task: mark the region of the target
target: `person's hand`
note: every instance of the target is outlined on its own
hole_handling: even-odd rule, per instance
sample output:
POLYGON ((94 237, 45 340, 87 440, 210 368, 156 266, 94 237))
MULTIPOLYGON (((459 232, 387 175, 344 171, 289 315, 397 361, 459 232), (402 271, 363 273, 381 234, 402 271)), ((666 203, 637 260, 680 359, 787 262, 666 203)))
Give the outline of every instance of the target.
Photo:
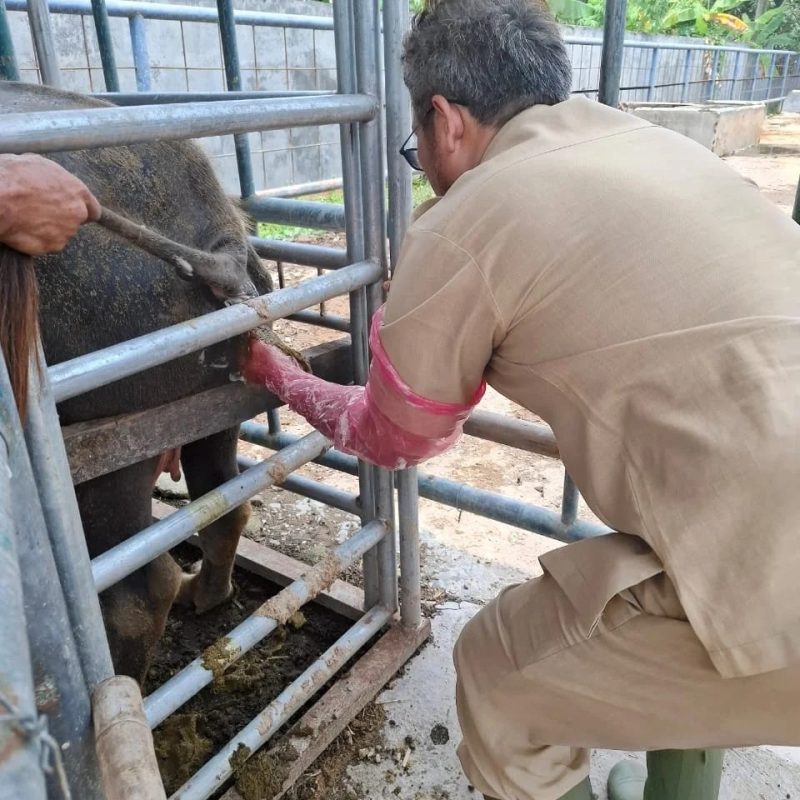
POLYGON ((101 205, 84 184, 56 163, 37 155, 27 154, 22 156, 0 155, 0 242, 23 253, 34 256, 61 251, 83 223, 100 219, 101 205))

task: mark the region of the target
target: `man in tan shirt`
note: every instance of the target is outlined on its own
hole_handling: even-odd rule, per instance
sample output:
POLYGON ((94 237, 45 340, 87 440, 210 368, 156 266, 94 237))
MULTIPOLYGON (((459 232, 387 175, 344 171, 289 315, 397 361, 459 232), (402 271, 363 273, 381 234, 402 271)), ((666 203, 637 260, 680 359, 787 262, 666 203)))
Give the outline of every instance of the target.
MULTIPOLYGON (((424 210, 408 232, 376 343, 415 401, 469 407, 484 379, 500 393, 542 416, 553 428, 566 467, 592 510, 617 533, 573 544, 542 556, 543 577, 506 590, 467 625, 456 648, 458 711, 464 738, 459 753, 468 778, 486 797, 501 800, 589 799, 589 747, 648 751, 649 780, 625 764, 612 774, 609 790, 614 800, 710 800, 717 797, 723 747, 761 744, 800 745, 800 230, 716 157, 685 138, 581 97, 571 98, 569 60, 551 17, 531 0, 440 0, 416 18, 405 45, 405 74, 415 111, 417 143, 404 148, 409 162, 424 169, 441 199, 424 210)), ((344 425, 324 427, 324 414, 275 381, 270 385, 350 451, 381 462, 368 445, 387 418, 402 427, 399 408, 368 387, 361 406, 380 406, 368 425, 352 414, 344 425)))

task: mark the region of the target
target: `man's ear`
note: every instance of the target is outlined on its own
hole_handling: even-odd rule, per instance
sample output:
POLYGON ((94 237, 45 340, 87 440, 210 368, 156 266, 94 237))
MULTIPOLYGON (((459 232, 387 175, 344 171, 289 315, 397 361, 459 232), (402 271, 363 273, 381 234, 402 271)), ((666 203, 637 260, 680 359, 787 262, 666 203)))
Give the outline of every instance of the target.
POLYGON ((459 106, 450 102, 441 95, 433 95, 431 102, 434 113, 433 123, 436 128, 436 136, 450 154, 455 151, 464 135, 465 127, 463 117, 463 109, 459 106))

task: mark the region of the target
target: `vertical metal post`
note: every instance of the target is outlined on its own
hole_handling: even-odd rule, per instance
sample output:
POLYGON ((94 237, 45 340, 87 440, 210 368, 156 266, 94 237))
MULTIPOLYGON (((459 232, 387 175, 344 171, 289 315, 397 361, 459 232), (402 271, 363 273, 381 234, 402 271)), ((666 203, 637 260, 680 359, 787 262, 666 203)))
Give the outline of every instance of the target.
MULTIPOLYGON (((403 82, 401 62, 403 32, 408 28, 408 3, 404 0, 383 0, 384 60, 386 97, 388 188, 389 202, 388 225, 390 249, 390 265, 392 274, 396 268, 402 241, 410 220, 412 203, 411 188, 411 171, 404 159, 399 155, 399 150, 412 125, 409 102, 403 82)), ((398 516, 401 588, 400 600, 402 623, 410 627, 418 627, 421 620, 421 601, 419 539, 419 498, 416 468, 395 473, 398 496, 398 516)))
POLYGON ((767 100, 771 99, 773 77, 775 70, 776 65, 777 55, 773 53, 771 58, 768 77, 768 81, 766 95, 765 99, 767 100))
MULTIPOLYGON (((385 247, 383 168, 380 115, 359 125, 359 138, 361 150, 361 174, 364 217, 364 244, 367 258, 374 259, 383 265, 383 279, 388 277, 385 247)), ((354 9, 355 27, 357 89, 361 93, 380 98, 379 41, 381 34, 378 11, 378 0, 359 0, 354 9)), ((378 545, 378 563, 381 604, 391 611, 397 607, 397 578, 392 473, 382 469, 375 469, 376 516, 387 524, 387 534, 378 545)), ((368 319, 372 316, 385 299, 382 279, 367 288, 367 301, 368 319)))
POLYGON ((410 102, 403 81, 401 60, 402 52, 402 37, 409 24, 408 3, 403 0, 383 0, 384 60, 386 95, 387 154, 389 206, 388 211, 388 231, 390 247, 390 263, 393 270, 396 265, 401 244, 410 219, 412 203, 411 186, 411 170, 405 159, 399 156, 399 151, 411 128, 410 102))
MULTIPOLYGON (((54 557, 61 580, 86 684, 90 692, 100 683, 114 674, 111 658, 98 598, 94 585, 89 557, 58 418, 46 371, 40 377, 35 369, 31 371, 28 411, 25 436, 54 557)), ((40 348, 40 360, 45 362, 40 348)))
POLYGON ((712 62, 709 86, 707 92, 707 96, 710 101, 713 101, 715 97, 717 73, 719 65, 720 53, 719 49, 715 49, 712 62))
MULTIPOLYGON (((241 91, 241 74, 235 25, 234 10, 232 0, 217 0, 217 5, 219 20, 219 27, 222 45, 227 87, 229 91, 241 91)), ((247 134, 238 134, 234 137, 241 192, 243 199, 255 193, 250 147, 247 134)))
POLYGON ((686 102, 688 97, 688 93, 690 80, 693 50, 687 49, 685 53, 683 75, 683 83, 681 95, 681 102, 686 102))
POLYGON ((62 85, 61 76, 55 49, 49 10, 46 0, 28 0, 27 7, 29 22, 41 76, 43 83, 59 89, 62 85))
POLYGON ((627 0, 606 0, 606 6, 599 83, 598 101, 615 108, 619 103, 619 95, 624 53, 624 40, 627 0))
POLYGON ((741 55, 741 51, 737 51, 735 56, 733 73, 733 77, 730 95, 729 99, 735 100, 736 84, 738 77, 740 62, 741 55))
POLYGON ((656 47, 652 51, 650 63, 647 94, 646 101, 652 101, 655 87, 660 56, 660 49, 656 47))
POLYGON ((567 527, 571 525, 576 521, 579 501, 579 494, 576 486, 567 472, 565 471, 561 511, 561 520, 563 525, 567 527))
POLYGON ((148 92, 151 88, 150 62, 146 34, 145 21, 142 13, 135 13, 129 19, 129 25, 133 57, 136 77, 137 91, 142 92, 148 92))
MULTIPOLYGON (((53 556, 43 514, 22 432, 17 422, 9 428, 11 436, 7 443, 10 452, 12 503, 17 530, 24 530, 24 536, 18 538, 17 544, 26 617, 31 621, 28 632, 38 710, 48 716, 48 730, 65 753, 64 768, 74 795, 82 800, 104 800, 96 757, 92 727, 90 697, 84 678, 57 569, 53 556)), ((10 384, 4 366, 0 371, 0 396, 11 397, 10 384)), ((48 779, 48 797, 62 797, 57 775, 48 779)))
POLYGON ((758 53, 754 53, 754 65, 752 77, 752 82, 750 95, 750 99, 752 102, 755 98, 757 82, 758 78, 759 62, 759 57, 758 53))
POLYGON ((119 82, 108 15, 105 0, 91 0, 92 9, 105 83, 107 92, 120 92, 119 82))
POLYGON ((0 80, 7 80, 18 81, 20 77, 17 65, 15 53, 5 5, 5 0, 0 0, 0 80))
MULTIPOLYGON (((359 129, 355 124, 340 125, 340 131, 348 260, 352 262, 365 259, 364 227, 364 212, 362 194, 359 129)), ((338 88, 339 93, 354 93, 356 88, 353 0, 338 0, 333 6, 338 88)), ((350 293, 351 336, 355 382, 364 385, 368 374, 368 331, 366 290, 362 288, 350 293)), ((377 513, 374 468, 359 460, 358 469, 362 524, 374 519, 377 513)), ((380 601, 377 554, 374 548, 363 556, 363 572, 366 609, 371 608, 380 601)))
POLYGON ((783 69, 783 80, 782 78, 780 97, 785 98, 786 96, 786 88, 788 76, 790 65, 790 60, 791 54, 786 52, 783 69))
MULTIPOLYGON (((242 91, 241 72, 236 34, 235 14, 232 0, 217 0, 220 38, 221 36, 227 91, 242 91)), ((253 173, 252 158, 249 142, 249 134, 234 134, 234 138, 241 197, 246 198, 254 194, 256 190, 253 173)), ((281 425, 278 409, 270 409, 267 414, 269 428, 272 433, 280 433, 281 425)))
MULTIPOLYGON (((0 799, 7 800, 22 798, 34 800, 46 800, 46 788, 40 762, 38 737, 30 735, 25 726, 35 723, 37 718, 32 672, 26 628, 20 567, 17 555, 17 532, 12 513, 12 502, 9 435, 11 426, 17 423, 15 409, 9 406, 11 394, 3 391, 0 412, 0 609, 0 717, 0 799)), ((4 361, 0 357, 0 371, 8 382, 4 361)))

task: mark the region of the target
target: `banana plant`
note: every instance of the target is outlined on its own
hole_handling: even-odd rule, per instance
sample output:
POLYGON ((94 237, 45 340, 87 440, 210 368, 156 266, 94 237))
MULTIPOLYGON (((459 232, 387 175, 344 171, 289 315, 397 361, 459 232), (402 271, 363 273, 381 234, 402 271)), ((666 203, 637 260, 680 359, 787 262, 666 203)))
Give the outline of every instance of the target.
POLYGON ((679 2, 666 14, 661 23, 662 30, 668 31, 691 22, 697 35, 704 36, 707 32, 710 23, 715 23, 741 34, 748 30, 749 26, 743 19, 727 12, 731 9, 741 5, 743 0, 717 0, 709 7, 698 0, 684 0, 684 2, 679 2))

